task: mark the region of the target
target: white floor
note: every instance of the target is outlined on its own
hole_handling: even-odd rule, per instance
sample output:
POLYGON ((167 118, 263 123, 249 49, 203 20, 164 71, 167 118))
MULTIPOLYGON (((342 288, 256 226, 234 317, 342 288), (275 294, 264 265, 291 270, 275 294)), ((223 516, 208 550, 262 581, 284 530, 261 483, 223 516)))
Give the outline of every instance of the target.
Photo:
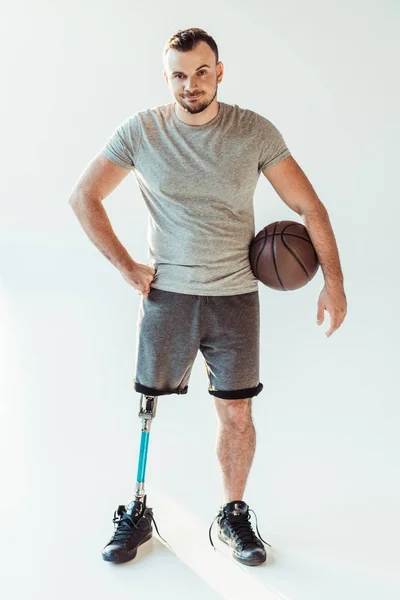
POLYGON ((15 294, 11 296, 13 319, 8 321, 10 304, 5 305, 3 294, 1 309, 1 330, 3 343, 1 349, 1 453, 2 489, 0 497, 1 538, 0 549, 0 582, 1 596, 8 599, 85 598, 131 598, 139 595, 148 598, 186 598, 190 592, 192 600, 216 600, 222 597, 177 556, 155 537, 140 548, 137 557, 123 566, 103 562, 100 552, 113 532, 112 516, 117 505, 129 499, 121 497, 124 489, 132 488, 136 472, 134 451, 132 463, 118 443, 125 432, 118 425, 125 420, 121 407, 111 406, 107 415, 98 407, 99 384, 94 384, 94 394, 90 393, 91 380, 96 381, 96 355, 89 358, 90 365, 85 384, 72 375, 68 357, 74 350, 68 336, 68 322, 73 316, 72 306, 61 302, 53 306, 56 312, 65 308, 66 316, 57 324, 47 311, 49 298, 34 296, 23 298, 15 294))
MULTIPOLYGON (((379 544, 380 534, 398 526, 398 506, 370 495, 368 511, 374 502, 380 523, 371 530, 366 507, 348 505, 339 516, 338 506, 322 507, 320 513, 305 510, 299 502, 302 487, 293 482, 294 496, 282 493, 280 509, 270 510, 253 496, 249 502, 258 514, 260 534, 273 546, 266 565, 247 569, 233 562, 224 546, 214 553, 208 542, 208 529, 221 500, 214 450, 215 416, 208 394, 195 392, 197 380, 207 387, 201 359, 196 363, 192 377, 192 392, 186 396, 161 397, 151 433, 147 474, 147 491, 161 535, 175 548, 173 553, 156 538, 141 548, 135 561, 119 566, 102 562, 101 551, 113 531, 112 517, 117 505, 132 499, 136 476, 141 421, 137 416, 139 395, 131 389, 138 296, 122 285, 111 293, 97 283, 92 290, 75 280, 76 289, 60 284, 61 274, 54 271, 54 280, 37 278, 33 267, 28 277, 4 276, 0 304, 1 347, 1 386, 0 445, 2 488, 0 499, 1 531, 0 555, 2 596, 8 600, 82 597, 89 593, 99 599, 146 594, 146 598, 176 598, 237 600, 246 594, 253 598, 302 600, 375 599, 395 600, 399 596, 397 535, 379 544), (329 511, 342 525, 335 528, 326 523, 329 511), (196 418, 189 417, 188 404, 198 403, 196 418), (127 310, 126 297, 132 298, 132 311, 127 310), (350 545, 358 538, 358 555, 350 545), (204 431, 207 442, 200 446, 204 431)), ((258 461, 251 477, 261 468, 258 461)), ((260 439, 258 457, 263 452, 260 439)))
MULTIPOLYGON (((185 598, 190 594, 192 600, 240 599, 248 592, 255 599, 280 600, 283 596, 251 576, 230 558, 229 550, 213 537, 220 552, 213 551, 208 539, 208 528, 214 515, 210 513, 210 523, 203 522, 182 503, 164 493, 158 486, 148 481, 146 488, 159 530, 173 550, 168 548, 157 536, 141 547, 135 559, 123 565, 113 565, 102 560, 101 551, 113 532, 112 516, 118 504, 130 502, 135 485, 141 421, 137 416, 139 395, 132 392, 123 400, 112 389, 104 360, 103 349, 114 342, 112 331, 103 323, 101 330, 93 298, 59 295, 48 290, 44 293, 9 289, 3 284, 1 291, 1 448, 2 492, 0 496, 1 540, 0 548, 1 588, 7 599, 83 598, 87 593, 97 598, 128 597, 141 592, 148 598, 185 598), (79 330, 80 339, 74 339, 79 330)), ((156 459, 149 454, 149 465, 156 459)))

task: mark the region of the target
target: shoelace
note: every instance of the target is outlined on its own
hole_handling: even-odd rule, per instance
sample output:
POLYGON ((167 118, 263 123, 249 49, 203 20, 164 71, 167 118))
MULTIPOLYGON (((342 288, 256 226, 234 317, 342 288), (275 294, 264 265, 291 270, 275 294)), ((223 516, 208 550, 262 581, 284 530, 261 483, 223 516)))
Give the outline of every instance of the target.
MULTIPOLYGON (((133 528, 139 529, 137 525, 127 513, 117 516, 117 511, 114 511, 113 523, 115 527, 115 531, 112 537, 112 541, 117 541, 124 538, 126 534, 131 532, 133 528)), ((172 550, 171 546, 168 543, 160 534, 155 520, 152 514, 150 513, 150 517, 154 524, 158 535, 166 544, 172 550)))
MULTIPOLYGON (((233 531, 236 537, 240 537, 241 542, 244 544, 255 541, 255 534, 252 528, 251 523, 249 519, 249 514, 237 516, 231 517, 228 520, 229 524, 233 531)), ((214 552, 216 549, 212 541, 211 532, 212 528, 216 520, 220 516, 225 516, 222 511, 219 511, 211 524, 209 531, 209 536, 210 542, 214 549, 214 552)), ((262 538, 258 528, 257 516, 253 510, 249 508, 249 512, 253 513, 256 519, 256 527, 257 533, 260 539, 266 544, 270 547, 272 546, 262 538)))

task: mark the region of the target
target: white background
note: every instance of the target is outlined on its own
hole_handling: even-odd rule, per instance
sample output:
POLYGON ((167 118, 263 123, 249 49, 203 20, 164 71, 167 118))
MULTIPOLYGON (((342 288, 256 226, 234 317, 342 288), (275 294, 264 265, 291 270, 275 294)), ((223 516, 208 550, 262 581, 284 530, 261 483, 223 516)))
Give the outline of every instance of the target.
MULTIPOLYGON (((317 302, 324 281, 320 270, 309 285, 294 292, 276 292, 261 285, 261 394, 253 400, 258 445, 244 498, 257 514, 260 533, 272 546, 267 565, 242 571, 293 600, 399 598, 400 588, 398 572, 400 527, 398 338, 399 334, 398 225, 400 216, 398 187, 399 91, 399 4, 393 0, 318 2, 314 0, 180 3, 151 2, 40 1, 3 2, 0 17, 2 68, 1 120, 0 237, 1 414, 0 419, 2 566, 0 583, 8 598, 81 597, 89 592, 98 598, 146 593, 148 597, 236 598, 223 578, 219 589, 155 540, 143 547, 137 559, 119 570, 101 561, 101 550, 111 536, 113 510, 133 497, 140 437, 139 396, 132 388, 138 295, 87 238, 67 201, 80 174, 119 123, 136 111, 173 101, 162 75, 162 47, 175 30, 194 26, 204 28, 217 42, 225 71, 217 99, 254 110, 274 122, 328 210, 340 252, 349 312, 341 328, 328 339, 329 316, 321 327, 316 326, 317 302)), ((216 416, 200 352, 185 396, 160 396, 151 436, 147 474, 148 498, 162 535, 179 529, 183 544, 192 537, 185 519, 168 522, 168 509, 159 513, 150 493, 152 484, 201 524, 207 545, 208 528, 223 498, 215 450, 216 416)), ((147 263, 147 211, 132 173, 104 202, 116 234, 136 261, 147 263)), ((254 197, 256 232, 272 221, 301 218, 286 207, 262 174, 254 197)))

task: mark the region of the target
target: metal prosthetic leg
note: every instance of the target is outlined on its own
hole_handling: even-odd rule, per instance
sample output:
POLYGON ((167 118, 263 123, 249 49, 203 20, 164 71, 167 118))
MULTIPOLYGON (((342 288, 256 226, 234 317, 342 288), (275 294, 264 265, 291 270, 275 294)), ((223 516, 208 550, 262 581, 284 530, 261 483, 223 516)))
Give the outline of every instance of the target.
POLYGON ((139 401, 139 412, 138 416, 142 419, 142 427, 140 449, 135 496, 135 500, 141 503, 143 511, 146 507, 146 496, 144 488, 147 460, 149 442, 149 438, 152 420, 155 416, 156 412, 158 397, 142 394, 139 401))

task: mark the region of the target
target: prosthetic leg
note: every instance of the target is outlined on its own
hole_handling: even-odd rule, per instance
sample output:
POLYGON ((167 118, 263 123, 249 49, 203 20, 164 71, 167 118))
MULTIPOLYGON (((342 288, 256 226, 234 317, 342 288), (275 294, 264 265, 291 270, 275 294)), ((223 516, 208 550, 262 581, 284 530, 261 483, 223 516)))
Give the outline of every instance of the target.
MULTIPOLYGON (((136 488, 134 501, 139 504, 141 514, 147 507, 146 500, 147 496, 145 493, 144 486, 146 470, 150 431, 152 420, 155 416, 156 412, 158 397, 142 394, 139 403, 139 412, 138 416, 142 419, 142 428, 138 467, 136 488)), ((153 509, 149 508, 148 510, 151 511, 151 519, 161 540, 172 550, 171 546, 168 543, 161 535, 159 531, 153 515, 153 509)))
POLYGON ((139 412, 138 416, 142 419, 142 424, 140 448, 135 495, 135 500, 141 503, 143 511, 146 507, 146 496, 144 488, 147 460, 149 441, 150 432, 152 421, 156 414, 156 412, 158 397, 142 394, 139 401, 139 412))
POLYGON ((138 469, 135 495, 133 500, 127 505, 119 505, 113 519, 115 530, 110 540, 103 550, 103 560, 119 563, 131 560, 136 556, 138 547, 150 539, 153 535, 152 526, 153 522, 160 539, 169 545, 160 534, 153 515, 153 509, 146 506, 146 497, 144 486, 151 423, 156 413, 157 397, 142 394, 139 403, 139 416, 142 420, 142 428, 138 469))

